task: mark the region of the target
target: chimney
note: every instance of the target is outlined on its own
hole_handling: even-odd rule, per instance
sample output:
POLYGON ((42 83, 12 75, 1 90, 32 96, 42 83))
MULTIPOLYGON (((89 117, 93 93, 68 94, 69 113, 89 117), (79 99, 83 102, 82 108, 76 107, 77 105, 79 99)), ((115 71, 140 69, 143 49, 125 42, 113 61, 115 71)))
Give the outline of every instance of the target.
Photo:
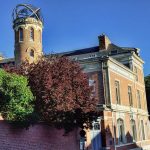
POLYGON ((102 50, 108 50, 108 46, 112 43, 111 42, 107 36, 103 34, 99 36, 98 35, 99 43, 99 49, 102 50))

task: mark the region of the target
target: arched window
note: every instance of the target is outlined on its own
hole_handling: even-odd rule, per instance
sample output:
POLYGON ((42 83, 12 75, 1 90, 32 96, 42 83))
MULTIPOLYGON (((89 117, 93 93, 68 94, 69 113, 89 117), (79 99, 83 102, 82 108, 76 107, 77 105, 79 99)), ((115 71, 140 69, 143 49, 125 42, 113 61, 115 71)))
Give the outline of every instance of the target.
POLYGON ((130 122, 131 122, 131 127, 132 139, 134 141, 136 141, 137 137, 136 131, 136 127, 135 120, 132 119, 130 122))
POLYGON ((40 29, 39 31, 39 41, 41 44, 42 40, 42 35, 40 29))
POLYGON ((31 26, 30 31, 30 40, 33 41, 34 41, 34 30, 31 26))
POLYGON ((19 28, 19 41, 23 41, 23 29, 21 28, 19 28))
POLYGON ((124 143, 125 143, 125 136, 124 125, 124 121, 122 119, 118 119, 117 121, 118 131, 118 142, 119 144, 124 143))

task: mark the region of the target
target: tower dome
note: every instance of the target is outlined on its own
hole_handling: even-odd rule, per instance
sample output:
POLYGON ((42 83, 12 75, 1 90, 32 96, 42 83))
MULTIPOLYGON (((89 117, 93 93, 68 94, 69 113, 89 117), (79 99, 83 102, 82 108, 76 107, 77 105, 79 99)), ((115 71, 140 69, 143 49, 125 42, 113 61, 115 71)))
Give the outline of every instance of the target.
POLYGON ((28 17, 32 18, 36 18, 34 19, 39 20, 43 23, 43 19, 40 8, 34 7, 33 5, 25 4, 21 4, 17 5, 14 9, 12 14, 13 20, 13 21, 17 19, 24 18, 28 18, 28 17))
POLYGON ((18 4, 14 9, 12 14, 13 22, 13 27, 15 34, 15 48, 14 52, 15 58, 15 63, 16 65, 20 65, 22 62, 27 60, 30 63, 37 61, 39 57, 43 54, 42 49, 42 39, 43 21, 43 17, 42 17, 40 8, 38 8, 28 4, 18 4))

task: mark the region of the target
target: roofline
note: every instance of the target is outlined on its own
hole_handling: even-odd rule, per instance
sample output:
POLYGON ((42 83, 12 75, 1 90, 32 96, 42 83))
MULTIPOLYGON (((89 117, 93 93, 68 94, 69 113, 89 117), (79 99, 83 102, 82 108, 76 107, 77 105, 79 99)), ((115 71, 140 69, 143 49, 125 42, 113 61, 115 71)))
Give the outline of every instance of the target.
POLYGON ((127 67, 118 61, 111 57, 106 58, 109 60, 117 65, 118 65, 123 68, 130 73, 135 74, 132 70, 127 67))
POLYGON ((142 58, 138 56, 134 53, 133 54, 133 58, 134 56, 137 60, 138 58, 138 62, 139 60, 142 64, 146 63, 142 60, 142 58))

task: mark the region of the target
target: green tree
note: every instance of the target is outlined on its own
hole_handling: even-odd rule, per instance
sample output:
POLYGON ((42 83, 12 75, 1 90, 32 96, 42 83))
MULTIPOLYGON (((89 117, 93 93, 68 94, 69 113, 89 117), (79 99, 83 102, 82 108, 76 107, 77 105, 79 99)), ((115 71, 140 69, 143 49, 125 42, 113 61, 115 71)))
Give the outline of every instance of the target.
POLYGON ((29 87, 28 86, 27 78, 19 75, 8 73, 1 69, 0 70, 0 111, 3 118, 8 121, 26 121, 27 117, 34 111, 34 104, 33 106, 34 99, 33 95, 29 87))
POLYGON ((149 114, 150 112, 150 75, 149 75, 145 77, 145 82, 146 94, 148 107, 149 114))

